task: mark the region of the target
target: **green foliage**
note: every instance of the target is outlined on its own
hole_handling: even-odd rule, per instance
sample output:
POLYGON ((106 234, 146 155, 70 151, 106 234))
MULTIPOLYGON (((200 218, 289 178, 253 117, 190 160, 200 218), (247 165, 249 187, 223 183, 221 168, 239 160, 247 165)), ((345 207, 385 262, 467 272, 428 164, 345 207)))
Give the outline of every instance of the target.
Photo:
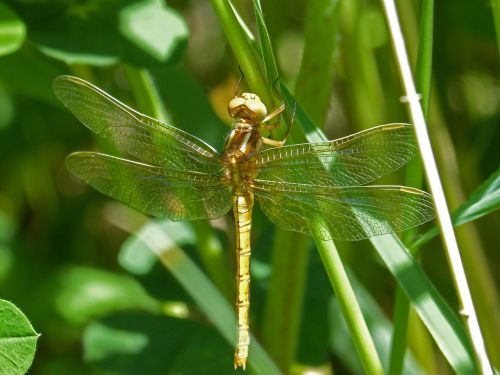
POLYGON ((49 6, 45 4, 16 5, 16 9, 24 20, 30 25, 30 37, 42 52, 53 58, 72 64, 85 64, 99 66, 115 64, 119 62, 142 66, 152 66, 177 60, 185 46, 188 35, 187 28, 182 18, 160 0, 127 1, 115 0, 100 3, 96 2, 74 3, 69 6, 60 0, 49 6))
POLYGON ((142 373, 151 375, 171 373, 214 374, 233 374, 231 347, 217 334, 213 328, 201 323, 196 323, 188 320, 148 314, 128 312, 110 315, 103 319, 89 324, 84 332, 85 360, 107 371, 114 373, 133 375, 142 373))
MULTIPOLYGON (((500 168, 495 173, 472 193, 467 200, 452 213, 452 218, 454 226, 458 226, 477 219, 483 216, 493 212, 500 208, 500 168)), ((434 227, 421 236, 412 246, 412 248, 418 248, 439 234, 438 228, 434 227)))
POLYGON ((38 335, 27 318, 16 306, 9 302, 4 300, 0 300, 0 368, 3 374, 19 375, 25 374, 31 365, 35 352, 38 335))
POLYGON ((16 51, 22 44, 24 40, 26 32, 25 26, 21 19, 4 3, 0 3, 0 56, 2 56, 16 51))
MULTIPOLYGON (((231 216, 214 222, 179 223, 152 221, 99 195, 71 176, 64 168, 64 157, 72 151, 108 148, 63 109, 51 90, 53 78, 69 73, 87 79, 131 106, 202 138, 220 151, 227 129, 227 101, 233 97, 240 66, 245 76, 238 91, 256 91, 271 108, 283 100, 287 108, 286 119, 294 118, 289 141, 296 142, 337 138, 381 123, 408 122, 381 5, 378 1, 224 1, 198 2, 147 0, 78 1, 74 0, 0 1, 0 297, 15 301, 43 335, 38 342, 39 352, 29 372, 33 374, 218 374, 231 373, 234 336, 234 236, 231 216)), ((459 245, 471 270, 473 294, 493 364, 500 367, 496 340, 500 334, 497 267, 500 259, 497 249, 500 172, 498 84, 499 1, 487 2, 435 2, 424 0, 398 1, 404 34, 428 113, 428 124, 455 225, 470 223, 459 228, 459 245)), ((402 363, 402 373, 476 373, 469 340, 460 319, 447 264, 434 227, 416 228, 403 243, 393 235, 355 243, 335 243, 385 371, 391 361, 402 363), (396 285, 426 326, 424 331, 394 305, 396 285), (391 330, 403 331, 399 349, 389 359, 391 330), (415 338, 428 334, 430 345, 422 346, 415 338), (419 261, 407 249, 418 249, 419 261)), ((253 334, 248 374, 297 373, 312 366, 326 373, 362 374, 363 367, 320 257, 311 239, 275 228, 257 207, 253 222, 251 324, 253 334)), ((30 367, 38 335, 14 306, 1 300, 0 337, 20 337, 14 343, 0 339, 0 352, 15 360, 18 369, 6 373, 23 373, 30 367)), ((407 182, 397 173, 379 182, 419 186, 423 182, 418 158, 406 169, 407 182)), ((0 354, 0 374, 4 367, 0 354)))

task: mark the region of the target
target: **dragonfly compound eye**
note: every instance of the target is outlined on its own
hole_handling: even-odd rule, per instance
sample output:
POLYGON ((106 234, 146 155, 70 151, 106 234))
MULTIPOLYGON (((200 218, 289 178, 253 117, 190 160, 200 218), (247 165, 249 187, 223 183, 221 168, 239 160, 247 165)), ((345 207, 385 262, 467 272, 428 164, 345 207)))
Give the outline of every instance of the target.
POLYGON ((234 118, 245 118, 261 120, 267 115, 267 109, 258 96, 252 93, 244 93, 240 96, 236 96, 229 102, 228 109, 230 116, 234 118))

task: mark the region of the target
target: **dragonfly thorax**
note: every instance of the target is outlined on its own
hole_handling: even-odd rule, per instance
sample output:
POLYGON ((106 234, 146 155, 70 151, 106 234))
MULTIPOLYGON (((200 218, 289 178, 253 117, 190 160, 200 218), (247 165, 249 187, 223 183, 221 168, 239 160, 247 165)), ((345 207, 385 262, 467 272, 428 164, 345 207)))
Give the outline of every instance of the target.
POLYGON ((265 106, 257 95, 252 93, 244 93, 240 96, 236 96, 229 102, 228 109, 229 114, 232 118, 237 119, 249 120, 253 122, 259 122, 267 116, 267 110, 265 106))

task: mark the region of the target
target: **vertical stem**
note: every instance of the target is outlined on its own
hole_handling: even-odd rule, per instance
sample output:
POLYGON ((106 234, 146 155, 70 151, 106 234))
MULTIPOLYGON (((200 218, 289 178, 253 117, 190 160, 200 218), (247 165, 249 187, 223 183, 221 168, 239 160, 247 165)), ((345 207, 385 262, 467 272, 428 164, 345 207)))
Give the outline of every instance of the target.
POLYGON ((267 351, 281 370, 288 374, 296 351, 303 305, 309 256, 310 238, 300 233, 286 231, 278 228, 275 232, 272 261, 272 275, 267 296, 262 329, 262 341, 267 351))
MULTIPOLYGON (((423 111, 426 121, 429 115, 429 110, 432 70, 433 33, 434 13, 434 0, 422 0, 417 60, 415 65, 417 89, 422 96, 423 111)), ((410 303, 403 291, 400 285, 397 285, 396 294, 394 328, 391 345, 389 375, 398 375, 402 373, 405 354, 407 345, 407 341, 410 307, 410 303)), ((422 186, 423 182, 423 172, 419 158, 415 158, 407 165, 405 181, 408 185, 418 187, 422 186)), ((415 234, 415 230, 413 229, 405 233, 405 239, 413 238, 415 234)), ((428 356, 432 356, 431 351, 428 356)))
POLYGON ((316 245, 341 308, 343 316, 348 326, 365 371, 368 375, 384 374, 384 372, 377 353, 353 290, 351 286, 339 255, 333 241, 326 241, 320 240, 322 234, 318 232, 314 237, 316 245))
POLYGON ((422 5, 418 52, 416 66, 416 82, 417 88, 422 96, 422 109, 425 119, 428 119, 430 98, 432 71, 433 41, 434 6, 434 0, 423 0, 422 5))
POLYGON ((261 69, 261 64, 256 51, 248 39, 247 35, 239 22, 229 1, 225 0, 211 0, 212 5, 219 19, 220 24, 237 59, 248 83, 252 90, 258 94, 264 102, 270 107, 273 102, 271 93, 267 85, 266 79, 261 69))
POLYGON ((453 278, 462 307, 460 313, 464 317, 481 370, 483 374, 493 374, 491 366, 485 348, 483 339, 462 263, 458 247, 444 194, 427 131, 425 120, 413 80, 395 6, 393 0, 383 0, 384 7, 398 62, 412 119, 414 123, 419 147, 429 185, 434 197, 438 220, 443 238, 447 256, 452 272, 453 278))
POLYGON ((148 115, 163 122, 167 122, 168 117, 165 109, 162 103, 160 95, 154 83, 151 75, 147 70, 134 68, 129 66, 125 66, 125 71, 136 101, 140 109, 148 115))
POLYGON ((394 311, 393 325, 394 327, 392 338, 388 375, 397 375, 402 374, 403 365, 405 356, 409 313, 410 309, 409 300, 400 286, 398 286, 396 290, 396 299, 394 311))
POLYGON ((316 125, 323 126, 330 99, 333 83, 334 67, 334 54, 337 42, 337 32, 339 24, 339 13, 341 0, 310 0, 308 4, 304 28, 305 42, 300 71, 296 83, 295 98, 303 107, 316 125))
POLYGON ((492 4, 493 15, 495 27, 497 42, 498 53, 500 54, 500 0, 491 0, 492 4))

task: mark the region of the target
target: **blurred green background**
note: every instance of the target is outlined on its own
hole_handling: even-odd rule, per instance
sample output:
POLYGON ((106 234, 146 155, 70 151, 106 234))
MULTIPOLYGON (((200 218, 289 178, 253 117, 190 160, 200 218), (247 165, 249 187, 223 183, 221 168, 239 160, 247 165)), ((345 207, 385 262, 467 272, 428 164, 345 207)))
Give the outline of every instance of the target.
MULTIPOLYGON (((17 304, 41 334, 31 374, 232 374, 232 348, 208 322, 181 284, 153 259, 128 258, 124 242, 147 219, 96 192, 69 174, 64 165, 64 157, 75 150, 110 149, 63 108, 52 92, 52 80, 63 73, 83 77, 138 110, 162 119, 199 137, 220 150, 229 127, 225 108, 234 91, 240 71, 210 1, 112 0, 21 0, 0 2, 0 296, 17 304), (153 88, 166 109, 156 113, 143 95, 153 88)), ((331 19, 314 13, 319 1, 277 0, 262 3, 282 80, 292 89, 325 69, 329 78, 318 90, 318 101, 312 100, 314 93, 297 97, 299 104, 313 102, 310 116, 332 139, 383 123, 408 121, 405 105, 400 102, 402 91, 380 2, 367 0, 330 1, 331 19), (305 72, 300 65, 312 48, 322 49, 304 36, 304 29, 329 27, 333 53, 305 72)), ((429 128, 450 208, 454 209, 498 168, 500 159, 500 72, 492 2, 485 0, 436 1, 429 128)), ((307 262, 307 272, 296 276, 305 285, 303 298, 283 314, 298 314, 294 373, 313 367, 322 373, 350 374, 362 372, 354 351, 346 351, 330 287, 317 252, 309 251, 299 256, 307 262)), ((480 316, 488 344, 500 333, 498 298, 500 259, 498 240, 499 216, 495 212, 457 230, 476 301, 487 304, 480 316)), ((233 297, 233 226, 230 215, 211 224, 215 227, 207 234, 205 224, 171 226, 164 224, 178 245, 207 273, 230 302, 233 297), (223 274, 212 271, 200 248, 212 247, 227 268, 223 274)), ((266 325, 273 316, 266 312, 266 297, 273 273, 272 260, 275 229, 259 209, 255 209, 253 241, 252 327, 267 347, 288 338, 265 338, 266 325)), ((378 306, 382 322, 392 317, 395 283, 367 242, 337 244, 343 259, 378 306)), ((457 303, 442 246, 437 238, 421 249, 423 268, 453 308, 457 303)), ((426 374, 452 372, 424 331, 415 323, 410 330, 410 345, 426 374)), ((421 1, 400 0, 397 4, 412 63, 416 61, 421 1)), ((257 32, 250 2, 237 0, 234 5, 253 32, 257 32)), ((399 171, 382 182, 405 183, 405 171, 399 171)), ((500 368, 500 354, 489 351, 493 362, 500 368)), ((290 257, 297 256, 291 244, 290 257)))

